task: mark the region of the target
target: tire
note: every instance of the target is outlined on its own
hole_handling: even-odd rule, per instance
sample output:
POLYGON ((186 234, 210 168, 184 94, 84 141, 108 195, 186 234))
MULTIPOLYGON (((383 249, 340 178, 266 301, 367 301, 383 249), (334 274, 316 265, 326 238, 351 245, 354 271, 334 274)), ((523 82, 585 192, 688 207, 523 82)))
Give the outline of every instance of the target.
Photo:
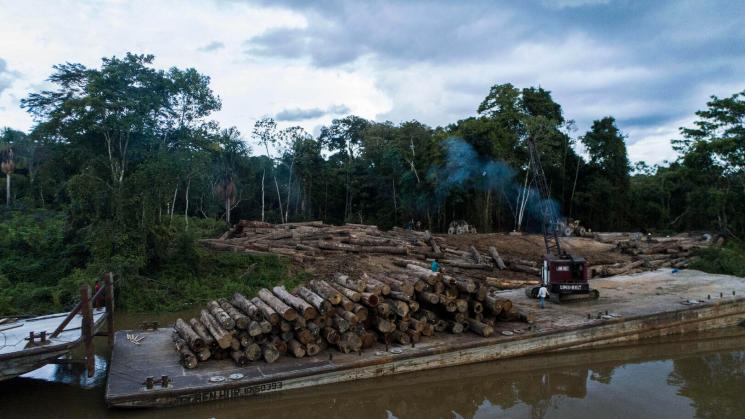
POLYGON ((537 299, 538 297, 538 292, 540 288, 541 287, 526 287, 525 289, 525 293, 528 298, 537 299))

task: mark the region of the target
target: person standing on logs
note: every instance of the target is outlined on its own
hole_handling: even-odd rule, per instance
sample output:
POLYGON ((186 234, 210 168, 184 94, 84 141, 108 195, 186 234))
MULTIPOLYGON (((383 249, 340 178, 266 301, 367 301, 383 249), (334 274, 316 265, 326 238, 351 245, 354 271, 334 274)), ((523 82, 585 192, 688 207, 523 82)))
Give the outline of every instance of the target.
POLYGON ((539 290, 538 292, 539 304, 541 309, 545 308, 544 307, 544 301, 548 296, 548 290, 545 285, 542 285, 539 290))
POLYGON ((431 266, 431 270, 436 273, 440 271, 440 266, 436 259, 433 259, 431 266))

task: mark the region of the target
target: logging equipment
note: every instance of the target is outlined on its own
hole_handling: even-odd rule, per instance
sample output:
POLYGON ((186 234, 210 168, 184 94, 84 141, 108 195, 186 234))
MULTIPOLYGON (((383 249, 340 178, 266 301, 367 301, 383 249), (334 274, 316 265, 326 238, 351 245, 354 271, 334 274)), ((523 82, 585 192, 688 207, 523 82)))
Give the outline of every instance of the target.
MULTIPOLYGON (((549 290, 551 302, 560 302, 593 299, 598 299, 599 291, 590 288, 588 280, 589 274, 587 262, 585 258, 567 253, 561 249, 561 245, 559 237, 562 233, 556 212, 551 203, 550 192, 535 141, 532 136, 528 136, 526 140, 530 156, 530 166, 541 196, 540 203, 542 219, 542 229, 546 251, 543 260, 541 272, 542 282, 549 290)), ((526 296, 537 299, 540 286, 526 287, 526 296)))

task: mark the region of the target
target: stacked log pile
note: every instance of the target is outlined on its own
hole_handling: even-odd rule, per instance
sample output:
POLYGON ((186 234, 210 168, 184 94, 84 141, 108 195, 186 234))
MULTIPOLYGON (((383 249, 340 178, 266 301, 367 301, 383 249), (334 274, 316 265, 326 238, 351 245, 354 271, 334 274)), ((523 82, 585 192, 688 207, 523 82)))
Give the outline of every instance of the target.
POLYGON ((540 272, 537 262, 511 257, 502 257, 494 246, 479 250, 472 246, 467 250, 460 250, 446 246, 445 239, 434 236, 427 231, 422 232, 395 228, 391 231, 383 232, 373 225, 351 224, 335 226, 316 221, 275 225, 263 222, 243 220, 218 239, 201 240, 203 244, 214 249, 254 253, 272 253, 291 257, 296 263, 315 262, 341 255, 350 255, 354 256, 375 255, 407 256, 412 259, 427 260, 437 259, 441 266, 445 267, 460 275, 482 278, 494 275, 494 271, 507 270, 538 277, 540 272))
POLYGON ((701 237, 694 237, 687 235, 653 239, 644 238, 639 235, 616 235, 614 236, 606 236, 602 239, 610 243, 615 243, 618 250, 623 254, 631 256, 631 261, 623 263, 617 263, 609 265, 596 265, 591 268, 593 277, 605 277, 635 273, 662 268, 687 268, 695 252, 703 247, 709 246, 710 242, 701 237))
POLYGON ((389 274, 362 274, 355 277, 339 273, 325 280, 315 279, 291 292, 282 287, 260 290, 253 299, 237 293, 230 298, 210 301, 197 317, 187 320, 179 319, 174 323, 173 342, 185 368, 193 368, 210 359, 231 359, 240 367, 256 361, 275 362, 282 356, 301 357, 316 355, 329 347, 343 353, 358 353, 378 343, 385 344, 415 345, 422 339, 442 332, 459 334, 469 331, 484 337, 492 335, 497 321, 527 321, 511 302, 497 295, 494 278, 480 281, 433 272, 415 261, 400 259, 395 262, 401 269, 389 274))
MULTIPOLYGON (((511 289, 538 284, 540 273, 540 257, 543 253, 543 248, 536 244, 536 258, 529 260, 513 255, 501 255, 494 246, 478 249, 472 245, 461 249, 449 246, 447 237, 437 237, 425 232, 397 229, 385 232, 372 225, 350 224, 335 226, 316 221, 277 225, 256 221, 243 220, 218 239, 203 240, 204 244, 214 249, 258 253, 272 253, 290 257, 298 264, 314 267, 326 261, 331 262, 341 259, 347 261, 373 255, 405 258, 428 264, 435 258, 447 273, 480 281, 489 280, 496 288, 511 289), (509 271, 508 275, 500 275, 504 271, 509 271)), ((625 256, 609 258, 616 263, 592 264, 592 257, 579 251, 580 255, 589 256, 591 277, 604 277, 634 273, 662 268, 686 268, 695 250, 711 244, 700 237, 684 235, 649 240, 640 233, 595 233, 595 241, 616 245, 617 252, 625 256)))

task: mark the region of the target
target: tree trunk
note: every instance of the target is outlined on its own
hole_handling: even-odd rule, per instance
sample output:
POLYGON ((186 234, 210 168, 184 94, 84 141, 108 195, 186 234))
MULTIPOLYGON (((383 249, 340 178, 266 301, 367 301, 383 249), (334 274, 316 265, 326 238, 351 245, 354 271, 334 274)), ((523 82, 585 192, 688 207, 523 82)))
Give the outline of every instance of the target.
POLYGON ((262 173, 261 184, 261 221, 264 222, 265 220, 265 174, 266 170, 264 169, 262 173))
POLYGON ((188 180, 185 193, 185 206, 184 217, 186 229, 188 229, 189 225, 188 210, 189 212, 189 193, 190 189, 191 177, 189 177, 188 180))
POLYGON ((169 221, 172 221, 175 210, 175 205, 177 197, 178 190, 179 188, 179 184, 177 183, 174 191, 169 217, 169 221))
POLYGON ((285 215, 284 215, 282 202, 281 200, 281 196, 276 175, 275 173, 273 176, 277 194, 278 199, 278 203, 280 214, 281 221, 282 223, 286 223, 285 215))

